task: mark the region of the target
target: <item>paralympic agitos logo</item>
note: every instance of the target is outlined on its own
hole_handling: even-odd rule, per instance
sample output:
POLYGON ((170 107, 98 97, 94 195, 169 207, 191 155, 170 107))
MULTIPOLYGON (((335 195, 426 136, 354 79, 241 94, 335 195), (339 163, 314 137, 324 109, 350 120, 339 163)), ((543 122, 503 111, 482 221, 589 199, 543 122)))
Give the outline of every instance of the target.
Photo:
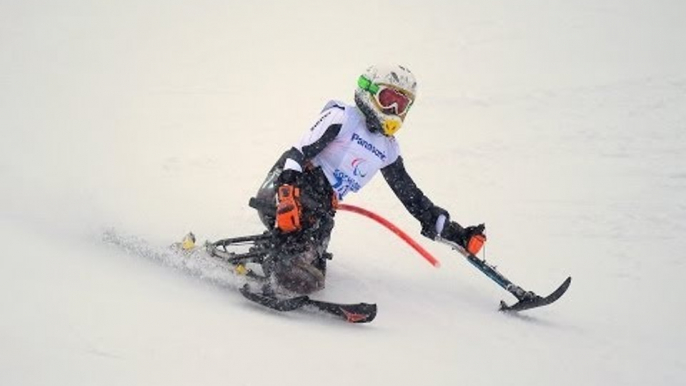
POLYGON ((361 185, 356 177, 365 178, 369 172, 368 168, 369 166, 366 159, 360 157, 353 159, 350 165, 352 168, 352 176, 337 168, 333 174, 335 181, 332 185, 332 188, 337 192, 339 199, 346 195, 350 191, 356 192, 361 189, 361 185))
POLYGON ((368 174, 368 170, 367 172, 365 165, 367 161, 362 158, 357 158, 352 161, 351 165, 353 168, 353 175, 363 178, 368 174))

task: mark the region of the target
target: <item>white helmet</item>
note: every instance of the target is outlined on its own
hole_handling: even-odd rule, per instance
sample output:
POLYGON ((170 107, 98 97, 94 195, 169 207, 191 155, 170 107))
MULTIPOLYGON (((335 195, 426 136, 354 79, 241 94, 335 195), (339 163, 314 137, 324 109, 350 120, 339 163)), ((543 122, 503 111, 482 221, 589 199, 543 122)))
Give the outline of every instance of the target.
POLYGON ((377 131, 387 136, 393 136, 401 126, 408 112, 416 97, 416 79, 408 68, 397 65, 380 65, 369 67, 364 74, 358 78, 358 87, 355 92, 355 103, 365 115, 368 127, 372 131, 377 131))

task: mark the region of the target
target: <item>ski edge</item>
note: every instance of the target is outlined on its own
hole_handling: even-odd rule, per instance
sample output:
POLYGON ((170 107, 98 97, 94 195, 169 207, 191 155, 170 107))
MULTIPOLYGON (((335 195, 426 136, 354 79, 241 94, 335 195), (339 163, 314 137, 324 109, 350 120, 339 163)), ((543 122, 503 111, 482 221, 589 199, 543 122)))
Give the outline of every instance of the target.
POLYGON ((291 298, 281 299, 257 293, 250 290, 250 286, 246 283, 239 291, 246 299, 266 307, 277 311, 286 312, 295 310, 301 308, 310 299, 306 296, 300 296, 291 298))
POLYGON ((239 291, 246 299, 273 310, 284 312, 293 311, 307 306, 336 317, 350 323, 368 323, 375 319, 377 312, 377 308, 376 304, 361 303, 347 304, 341 304, 311 299, 309 296, 298 296, 291 298, 286 298, 282 299, 253 292, 248 284, 245 284, 239 291))

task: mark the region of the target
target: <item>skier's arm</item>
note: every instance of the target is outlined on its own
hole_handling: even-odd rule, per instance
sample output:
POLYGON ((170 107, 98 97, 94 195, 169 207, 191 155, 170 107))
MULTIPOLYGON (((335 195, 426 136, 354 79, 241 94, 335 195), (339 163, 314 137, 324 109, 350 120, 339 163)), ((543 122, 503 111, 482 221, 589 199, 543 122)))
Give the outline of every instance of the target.
POLYGON ((293 147, 285 152, 282 158, 284 160, 283 171, 279 178, 279 182, 284 183, 294 183, 308 161, 315 157, 318 154, 336 138, 342 126, 340 123, 335 123, 328 126, 321 136, 311 143, 300 147, 293 147))
POLYGON ((302 206, 300 202, 300 189, 298 181, 307 163, 327 147, 338 135, 341 129, 343 116, 341 108, 334 107, 322 113, 315 124, 301 139, 298 144, 286 151, 278 162, 282 166, 282 171, 277 179, 277 201, 276 222, 279 229, 286 233, 297 231, 301 229, 300 219, 302 206))
POLYGON ((335 105, 322 113, 312 128, 300 139, 299 143, 286 151, 282 157, 283 167, 283 171, 279 179, 279 183, 294 183, 308 161, 312 159, 322 151, 337 137, 341 130, 344 117, 344 110, 335 105))
POLYGON ((450 215, 446 210, 433 204, 431 200, 420 190, 405 169, 402 157, 399 156, 396 161, 381 170, 385 179, 395 194, 407 209, 420 223, 422 227, 421 234, 433 240, 439 237, 456 242, 463 246, 471 253, 476 254, 484 243, 486 238, 482 231, 486 228, 482 225, 464 228, 456 222, 450 220, 450 215))
POLYGON ((381 169, 382 174, 394 193, 398 197, 405 207, 420 223, 422 227, 421 234, 432 239, 438 235, 437 225, 442 228, 442 224, 437 224, 441 216, 443 216, 442 222, 444 223, 450 217, 447 211, 437 206, 418 188, 416 184, 406 171, 402 157, 400 155, 396 161, 381 169))

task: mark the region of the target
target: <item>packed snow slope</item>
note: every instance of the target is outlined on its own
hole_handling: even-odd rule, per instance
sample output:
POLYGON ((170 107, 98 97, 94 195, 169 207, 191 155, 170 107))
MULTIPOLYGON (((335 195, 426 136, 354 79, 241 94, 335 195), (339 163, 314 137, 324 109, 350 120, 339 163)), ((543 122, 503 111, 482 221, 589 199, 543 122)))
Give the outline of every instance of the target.
POLYGON ((0 2, 0 224, 0 385, 497 385, 686 385, 686 301, 686 240, 686 3, 678 0, 536 1, 297 1, 126 0, 114 2, 32 1, 0 2), (379 303, 379 315, 371 325, 350 325, 319 315, 269 312, 243 300, 229 275, 208 265, 179 270, 179 261, 132 254, 103 241, 105 233, 144 241, 160 249, 192 230, 203 240, 262 231, 256 215, 246 204, 277 157, 311 126, 320 108, 331 98, 351 101, 357 77, 368 65, 382 62, 401 63, 412 69, 419 81, 419 97, 398 137, 410 173, 428 196, 464 225, 486 222, 489 239, 485 257, 516 283, 545 295, 570 274, 574 279, 568 294, 554 305, 512 317, 496 312, 499 299, 513 299, 449 248, 419 237, 419 227, 380 178, 346 201, 380 213, 413 235, 443 263, 436 270, 389 232, 361 217, 343 212, 337 216, 327 288, 316 296, 333 301, 379 303))

